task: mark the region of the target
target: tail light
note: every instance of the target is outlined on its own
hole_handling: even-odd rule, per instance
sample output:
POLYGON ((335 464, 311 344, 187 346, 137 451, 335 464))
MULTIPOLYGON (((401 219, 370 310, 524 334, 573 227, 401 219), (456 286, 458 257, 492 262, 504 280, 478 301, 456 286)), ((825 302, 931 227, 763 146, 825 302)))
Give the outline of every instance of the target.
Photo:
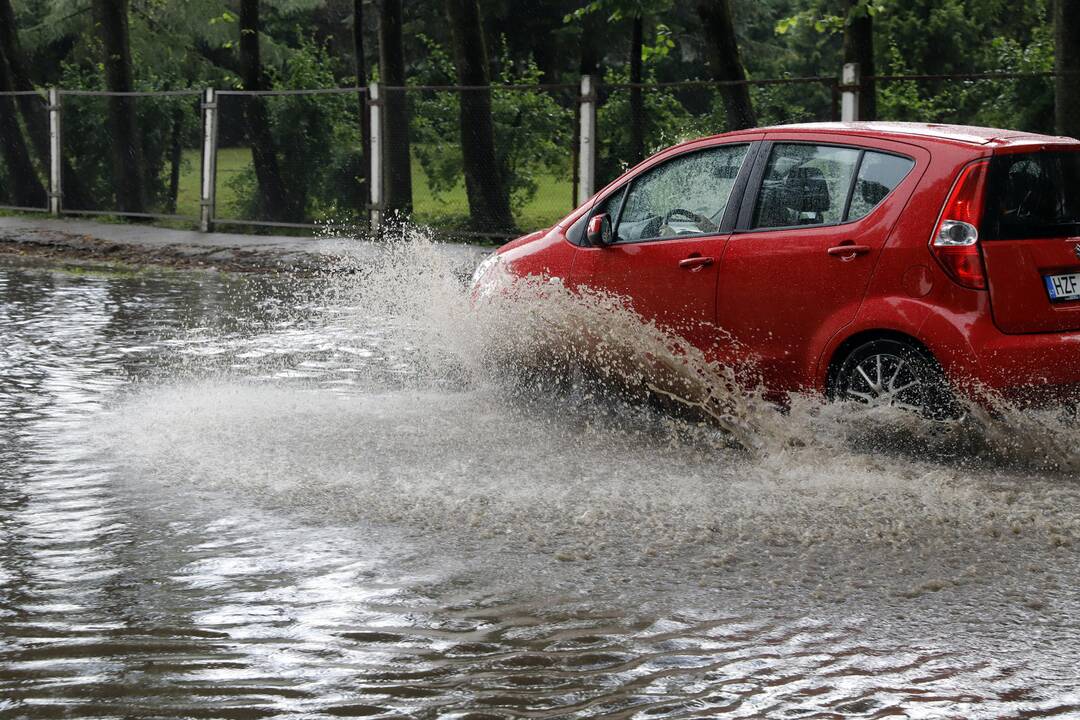
POLYGON ((943 209, 930 244, 931 250, 948 275, 961 286, 974 289, 985 289, 987 285, 986 275, 978 242, 978 226, 981 219, 988 159, 972 163, 964 168, 955 184, 943 209))

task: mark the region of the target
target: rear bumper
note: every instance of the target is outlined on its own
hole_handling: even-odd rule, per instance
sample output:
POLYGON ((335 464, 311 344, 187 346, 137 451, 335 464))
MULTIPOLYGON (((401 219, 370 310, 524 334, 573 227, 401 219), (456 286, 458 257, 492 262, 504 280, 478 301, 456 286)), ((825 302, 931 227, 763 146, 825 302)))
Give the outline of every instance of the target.
POLYGON ((965 329, 967 352, 957 352, 955 345, 940 350, 932 348, 951 380, 959 387, 977 395, 980 389, 986 389, 1017 402, 1034 404, 1080 398, 1080 332, 1046 333, 1018 335, 1005 335, 987 318, 973 321, 965 329))

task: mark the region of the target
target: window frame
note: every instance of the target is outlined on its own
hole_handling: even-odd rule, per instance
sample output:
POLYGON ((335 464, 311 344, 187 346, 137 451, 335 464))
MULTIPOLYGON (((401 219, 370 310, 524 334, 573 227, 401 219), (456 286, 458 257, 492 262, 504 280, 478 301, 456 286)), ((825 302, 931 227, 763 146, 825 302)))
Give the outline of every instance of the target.
POLYGON ((761 146, 756 157, 753 170, 742 199, 737 222, 732 232, 740 234, 798 230, 807 230, 848 225, 860 222, 873 215, 918 166, 919 162, 915 157, 899 152, 875 147, 831 141, 781 139, 761 141, 761 146), (794 225, 756 228, 751 226, 753 216, 762 188, 765 173, 773 148, 777 145, 807 145, 855 150, 859 151, 846 194, 841 220, 829 223, 794 225), (863 160, 867 152, 883 154, 905 159, 912 163, 911 167, 900 180, 871 210, 861 217, 853 220, 847 220, 863 160))
MULTIPOLYGON (((680 240, 703 240, 731 234, 734 230, 740 216, 744 195, 757 163, 758 153, 763 141, 759 140, 736 140, 729 142, 721 142, 691 149, 670 156, 644 169, 630 177, 627 181, 596 201, 587 215, 586 226, 608 201, 621 194, 617 213, 611 218, 613 234, 617 233, 618 224, 622 215, 630 189, 639 179, 670 162, 684 158, 696 153, 706 152, 727 147, 746 146, 747 150, 731 190, 723 217, 716 232, 691 235, 680 235, 623 241, 618 239, 608 247, 680 240)), ((587 248, 592 247, 586 242, 581 246, 587 248)))

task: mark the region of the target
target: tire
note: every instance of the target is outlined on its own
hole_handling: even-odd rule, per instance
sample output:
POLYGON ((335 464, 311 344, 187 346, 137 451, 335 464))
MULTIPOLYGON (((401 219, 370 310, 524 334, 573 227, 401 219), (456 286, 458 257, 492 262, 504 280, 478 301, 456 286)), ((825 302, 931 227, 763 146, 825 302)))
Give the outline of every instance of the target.
POLYGON ((861 402, 868 405, 885 404, 911 410, 931 419, 955 418, 962 414, 952 390, 939 364, 926 350, 912 343, 893 339, 877 339, 860 344, 850 351, 837 368, 830 383, 830 399, 861 402))

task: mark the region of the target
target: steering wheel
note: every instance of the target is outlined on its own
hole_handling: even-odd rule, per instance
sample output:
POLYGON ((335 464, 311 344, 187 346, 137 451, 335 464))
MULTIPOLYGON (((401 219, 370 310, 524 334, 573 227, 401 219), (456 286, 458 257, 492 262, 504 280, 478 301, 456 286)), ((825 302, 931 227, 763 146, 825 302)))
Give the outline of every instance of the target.
POLYGON ((668 211, 665 215, 661 223, 661 227, 668 226, 669 221, 677 216, 681 216, 693 222, 701 232, 714 232, 718 230, 719 226, 709 218, 698 213, 682 208, 677 207, 668 211))

